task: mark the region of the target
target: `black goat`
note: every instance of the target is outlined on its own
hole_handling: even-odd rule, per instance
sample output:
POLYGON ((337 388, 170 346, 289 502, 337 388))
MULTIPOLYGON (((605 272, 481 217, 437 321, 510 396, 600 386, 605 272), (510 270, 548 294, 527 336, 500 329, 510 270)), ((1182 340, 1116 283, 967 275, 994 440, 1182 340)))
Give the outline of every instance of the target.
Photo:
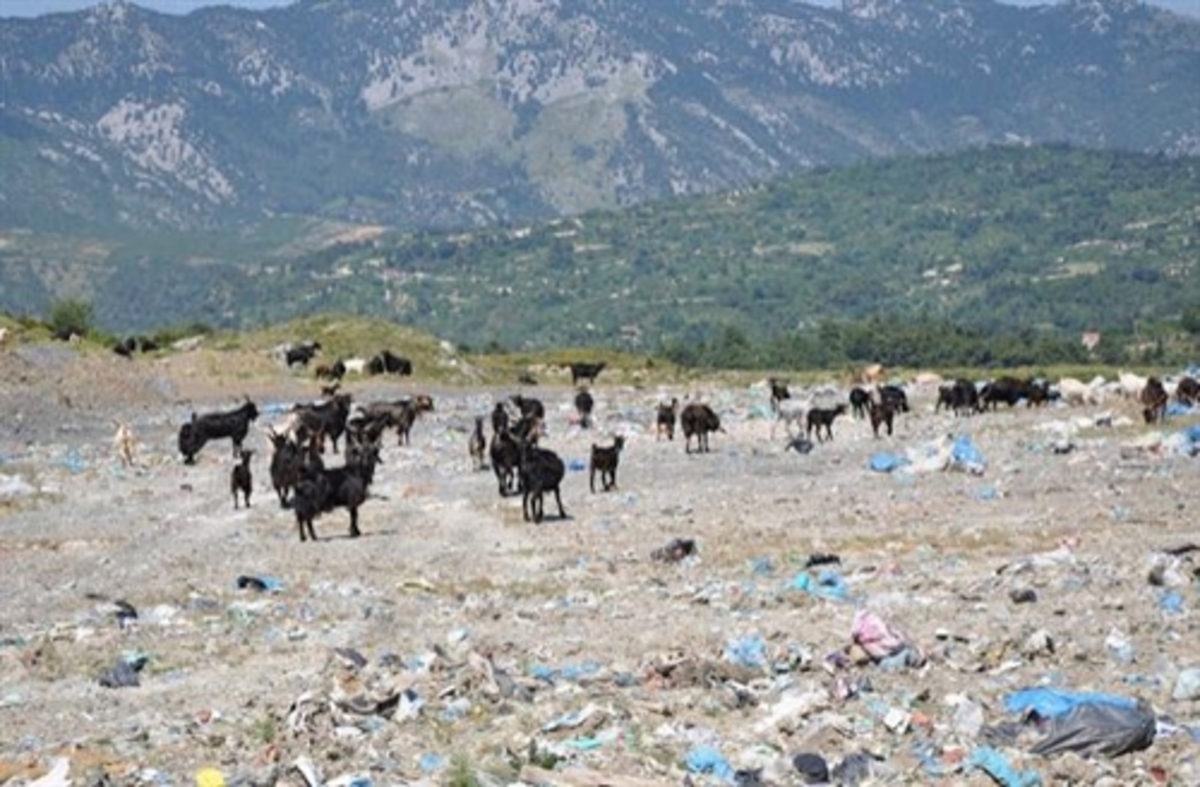
POLYGON ((876 399, 878 403, 885 403, 890 404, 895 412, 900 413, 908 413, 910 409, 906 393, 903 389, 895 385, 882 385, 877 387, 876 394, 876 399))
POLYGON ((677 418, 678 408, 678 402, 677 398, 673 398, 670 403, 659 403, 657 407, 656 418, 656 443, 665 434, 669 440, 673 440, 677 418))
POLYGON ((469 438, 468 443, 468 450, 474 464, 474 469, 477 471, 484 469, 485 465, 485 454, 487 447, 483 424, 484 420, 484 416, 476 416, 474 429, 469 438))
POLYGON ((768 382, 770 387, 770 403, 772 411, 777 413, 779 408, 779 403, 784 400, 791 398, 791 394, 785 381, 780 380, 776 378, 768 378, 768 382))
POLYGON ((326 436, 331 440, 333 453, 338 453, 338 441, 346 430, 351 404, 352 396, 348 393, 339 393, 327 400, 313 404, 298 404, 293 406, 292 411, 293 425, 301 425, 312 437, 319 451, 324 452, 324 443, 326 436))
POLYGON ((707 404, 693 402, 685 406, 681 414, 680 421, 685 438, 685 453, 691 453, 690 440, 694 435, 697 439, 697 452, 709 452, 709 433, 721 430, 720 418, 707 404))
POLYGON ((285 360, 286 364, 289 368, 298 364, 303 367, 307 367, 308 364, 319 350, 321 350, 321 346, 319 342, 314 341, 299 344, 286 350, 285 355, 285 360))
POLYGON ((853 418, 860 419, 867 417, 869 408, 871 404, 871 398, 869 393, 861 387, 854 386, 849 393, 849 400, 852 410, 853 418))
POLYGON ((893 435, 893 426, 895 411, 889 403, 876 404, 868 400, 869 418, 873 433, 877 439, 879 436, 879 430, 881 426, 886 425, 887 435, 889 436, 893 435))
POLYGON ((239 508, 239 492, 244 497, 246 508, 251 507, 252 478, 250 460, 254 453, 253 449, 243 449, 240 454, 241 462, 233 467, 231 473, 230 484, 235 510, 239 508))
POLYGON ((1200 382, 1189 376, 1184 376, 1179 381, 1176 388, 1176 397, 1179 403, 1189 407, 1200 403, 1200 382))
POLYGON ((231 438, 233 445, 233 457, 238 458, 251 422, 257 418, 259 413, 255 404, 247 396, 245 404, 234 410, 200 415, 192 414, 191 420, 180 427, 177 442, 186 464, 194 464, 195 457, 208 441, 224 438, 231 438))
POLYGON ((606 368, 606 362, 588 363, 577 362, 569 364, 572 378, 572 385, 577 385, 580 379, 592 381, 594 383, 599 374, 606 368))
POLYGON ((580 418, 580 426, 585 429, 591 427, 591 418, 594 407, 594 399, 590 392, 585 389, 580 389, 577 393, 574 400, 575 408, 580 418))
POLYGON ((589 485, 591 492, 595 493, 595 474, 600 473, 603 491, 609 491, 616 486, 616 476, 620 455, 624 445, 624 437, 618 434, 614 439, 614 444, 610 447, 603 447, 593 444, 591 449, 589 485))
POLYGON ((135 353, 139 351, 146 353, 159 349, 159 344, 150 338, 143 336, 130 336, 116 343, 112 349, 117 354, 129 358, 135 353))
POLYGON ((289 493, 298 484, 305 461, 304 450, 299 443, 289 439, 286 434, 268 431, 268 438, 272 444, 274 451, 272 455, 269 470, 273 487, 282 506, 286 503, 289 493))
MULTIPOLYGON (((810 440, 815 430, 818 442, 833 439, 832 424, 835 419, 846 412, 846 404, 840 403, 832 408, 812 408, 807 412, 806 435, 810 440), (821 438, 822 428, 826 431, 826 438, 821 438)), ((891 405, 885 400, 881 406, 890 409, 891 405)))
POLYGON ((543 403, 538 399, 529 397, 525 397, 520 394, 512 394, 510 399, 520 412, 522 416, 534 416, 544 421, 545 417, 545 409, 543 403))
POLYGON ((1144 407, 1143 411, 1144 419, 1147 424, 1160 423, 1165 420, 1169 397, 1161 381, 1156 377, 1150 377, 1139 394, 1139 400, 1144 407))
POLYGON ((520 442, 519 447, 520 456, 519 471, 521 488, 523 493, 522 509, 525 521, 540 523, 544 516, 544 495, 549 492, 554 492, 560 518, 567 518, 561 499, 560 485, 565 473, 565 466, 559 456, 552 451, 538 447, 528 442, 520 442))
POLYGON ((506 431, 509 425, 509 414, 503 402, 496 402, 491 415, 491 422, 494 434, 506 431))
POLYGON ((939 388, 938 398, 935 408, 935 412, 939 411, 943 406, 951 410, 957 415, 970 415, 980 410, 980 399, 979 392, 974 383, 969 380, 960 378, 948 385, 944 385, 939 388))
POLYGON ((385 373, 403 376, 411 376, 413 372, 413 365, 408 358, 398 356, 385 348, 367 363, 366 370, 368 374, 377 375, 385 373))
POLYGON ((304 466, 302 476, 287 507, 291 508, 295 514, 301 541, 317 539, 313 525, 314 520, 322 514, 344 506, 350 513, 349 537, 356 538, 362 534, 358 526, 358 508, 366 501, 376 465, 380 463, 378 446, 355 446, 346 447, 344 467, 325 468, 320 465, 319 459, 304 466))
POLYGON ((429 395, 421 394, 412 398, 396 400, 388 402, 374 402, 367 405, 363 408, 364 414, 370 418, 385 418, 388 426, 394 427, 397 432, 397 445, 410 445, 411 429, 417 417, 424 412, 432 412, 435 408, 433 400, 429 395))
POLYGON ((498 483, 500 497, 506 497, 514 491, 520 490, 518 470, 520 462, 520 448, 517 442, 507 430, 495 432, 490 443, 489 454, 492 468, 498 483))

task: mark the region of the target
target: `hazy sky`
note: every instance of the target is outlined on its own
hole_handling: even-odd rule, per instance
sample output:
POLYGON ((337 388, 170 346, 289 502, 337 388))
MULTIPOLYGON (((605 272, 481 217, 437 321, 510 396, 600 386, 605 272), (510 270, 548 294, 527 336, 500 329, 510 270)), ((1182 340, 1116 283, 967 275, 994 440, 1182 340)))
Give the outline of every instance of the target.
MULTIPOLYGON (((79 10, 97 4, 97 0, 0 0, 0 16, 34 16, 51 12, 79 10)), ((138 5, 168 13, 186 13, 199 7, 214 5, 228 5, 251 8, 263 8, 288 4, 291 0, 134 0, 138 5)), ((1155 4, 1181 12, 1200 17, 1200 0, 1150 0, 1155 4)), ((1001 0, 1020 5, 1049 4, 1054 0, 1001 0)), ((836 5, 840 0, 809 0, 815 4, 826 5, 836 5)))

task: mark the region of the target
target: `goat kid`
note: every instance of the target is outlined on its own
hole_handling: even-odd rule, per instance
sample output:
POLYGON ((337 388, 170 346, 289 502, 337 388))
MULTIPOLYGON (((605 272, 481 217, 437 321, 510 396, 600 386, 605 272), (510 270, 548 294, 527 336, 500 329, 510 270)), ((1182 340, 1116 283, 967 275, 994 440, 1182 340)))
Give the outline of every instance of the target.
POLYGON ((247 508, 251 507, 252 479, 250 460, 254 453, 253 449, 243 449, 240 453, 241 462, 232 468, 230 480, 230 487, 235 509, 239 509, 239 492, 244 499, 247 508))
POLYGON ((595 484, 595 479, 598 472, 600 475, 603 491, 609 491, 616 487, 616 476, 620 455, 624 446, 624 437, 618 434, 614 439, 614 444, 609 447, 603 447, 593 444, 591 449, 589 486, 592 493, 596 493, 595 484))
MULTIPOLYGON (((815 430, 818 442, 822 442, 826 439, 833 440, 832 424, 835 419, 846 412, 846 405, 841 403, 832 408, 812 408, 807 415, 806 435, 810 440, 815 430), (826 437, 822 439, 822 429, 824 429, 826 437)), ((881 406, 890 407, 886 402, 881 406)))

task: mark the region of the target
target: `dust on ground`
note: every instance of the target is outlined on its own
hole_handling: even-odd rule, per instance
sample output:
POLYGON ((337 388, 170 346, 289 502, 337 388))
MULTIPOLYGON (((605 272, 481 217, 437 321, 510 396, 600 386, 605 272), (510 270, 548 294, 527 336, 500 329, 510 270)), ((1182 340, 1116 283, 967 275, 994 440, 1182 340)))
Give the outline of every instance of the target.
POLYGON ((209 444, 189 468, 175 452, 175 429, 191 412, 229 408, 248 395, 265 411, 256 428, 278 421, 288 405, 315 397, 317 384, 258 355, 201 351, 125 362, 59 345, 0 350, 0 548, 7 602, 0 613, 0 783, 25 784, 63 759, 74 784, 189 784, 204 767, 242 784, 538 783, 639 785, 680 783, 801 784, 792 755, 813 752, 837 769, 836 784, 991 784, 981 752, 1063 784, 1197 784, 1197 699, 1176 699, 1182 677, 1198 665, 1195 563, 1165 551, 1199 541, 1200 463, 1162 440, 1195 420, 1175 419, 1160 431, 1122 421, 1137 408, 1116 400, 1095 408, 1013 409, 962 420, 933 410, 935 388, 911 389, 914 411, 899 418, 894 436, 875 439, 864 421, 837 419, 833 439, 802 455, 771 431, 765 388, 712 385, 633 387, 600 377, 594 429, 577 426, 568 385, 524 389, 548 405, 547 445, 569 465, 562 495, 568 518, 524 523, 520 497, 500 498, 492 473, 473 471, 466 443, 473 419, 519 388, 426 387, 420 380, 348 382, 360 401, 431 392, 437 409, 419 420, 406 447, 390 434, 357 540, 348 538, 344 510, 318 519, 319 543, 300 543, 292 513, 282 509, 269 485, 267 440, 253 429, 255 492, 251 509, 232 506, 229 441, 209 444), (1002 702, 1014 690, 1038 686, 1097 691, 1150 701, 1161 731, 1151 748, 1114 758, 1030 754, 1031 734, 1002 702), (683 439, 657 439, 653 406, 674 396, 704 399, 722 415, 710 454, 685 453, 683 439), (982 472, 871 472, 869 462, 879 453, 920 458, 966 433, 987 462, 982 472), (857 610, 874 613, 920 654, 909 663, 877 663, 850 640, 857 610), (592 494, 586 469, 590 445, 626 436, 615 491, 592 494), (137 467, 122 467, 111 444, 115 421, 130 423, 137 437, 137 467), (676 561, 651 558, 674 539, 694 539, 695 554, 676 561), (139 665, 136 686, 110 688, 122 665, 139 665))

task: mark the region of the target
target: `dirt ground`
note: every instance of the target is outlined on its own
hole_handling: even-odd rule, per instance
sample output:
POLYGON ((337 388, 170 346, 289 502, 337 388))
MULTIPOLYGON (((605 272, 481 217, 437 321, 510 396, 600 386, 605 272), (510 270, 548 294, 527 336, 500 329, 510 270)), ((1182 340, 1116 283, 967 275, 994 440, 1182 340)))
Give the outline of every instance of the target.
POLYGON ((318 519, 319 543, 303 543, 269 487, 269 443, 254 430, 254 506, 235 510, 229 491, 229 442, 209 444, 191 467, 175 451, 176 427, 194 410, 225 409, 247 394, 265 411, 257 427, 280 421, 282 408, 317 393, 312 381, 244 359, 195 353, 123 362, 58 346, 0 349, 0 550, 5 602, 0 609, 0 783, 31 783, 65 756, 71 784, 192 784, 205 767, 218 770, 226 784, 550 783, 636 787, 682 783, 802 784, 791 756, 816 752, 833 768, 858 754, 870 775, 844 767, 836 783, 984 785, 1004 782, 969 764, 985 749, 1052 784, 1200 784, 1200 701, 1174 698, 1182 671, 1200 666, 1196 555, 1164 552, 1200 540, 1200 461, 1161 442, 1200 418, 1175 416, 1160 430, 1126 422, 1136 409, 1118 400, 1087 408, 1017 408, 965 419, 934 412, 935 388, 909 388, 914 411, 899 418, 894 436, 874 439, 867 424, 847 416, 834 422, 835 439, 801 455, 772 430, 762 386, 634 387, 600 376, 594 429, 574 424, 569 385, 525 389, 548 405, 548 446, 569 464, 562 495, 568 518, 524 523, 519 498, 500 498, 492 473, 473 471, 466 445, 472 419, 518 388, 425 387, 420 380, 350 382, 356 401, 430 392, 437 410, 416 422, 409 447, 389 436, 358 539, 349 539, 344 510, 318 519), (1114 758, 1029 754, 1038 734, 1005 709, 1004 696, 1034 685, 1104 692, 1151 702, 1160 728, 1152 747, 1114 758), (656 440, 653 405, 672 396, 702 398, 717 409, 726 431, 712 436, 710 454, 688 454, 681 439, 656 440), (987 461, 981 474, 951 469, 871 471, 872 455, 910 453, 966 433, 987 461), (850 646, 856 610, 870 611, 904 632, 925 663, 891 667, 850 646), (586 466, 591 443, 609 444, 616 433, 627 438, 614 492, 589 493, 586 466), (129 422, 137 438, 136 467, 123 468, 111 444, 116 419, 129 422), (653 559, 652 552, 676 538, 695 539, 696 554, 679 561, 653 559), (118 663, 143 662, 136 687, 100 685, 118 663), (257 577, 275 589, 238 588, 238 577, 257 577), (135 607, 137 618, 120 624, 117 600, 135 607), (819 554, 837 555, 841 562, 805 568, 819 554))

